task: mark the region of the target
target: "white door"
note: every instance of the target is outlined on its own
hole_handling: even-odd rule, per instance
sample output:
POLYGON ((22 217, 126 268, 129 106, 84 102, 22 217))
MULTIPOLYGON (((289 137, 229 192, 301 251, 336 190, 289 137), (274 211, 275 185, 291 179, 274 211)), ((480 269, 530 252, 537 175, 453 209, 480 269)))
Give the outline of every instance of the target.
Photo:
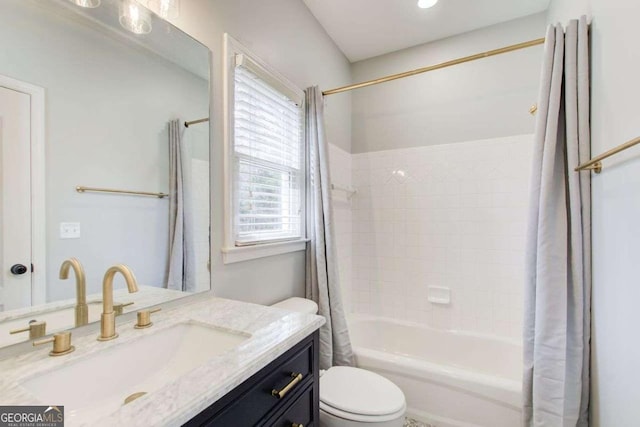
POLYGON ((32 298, 31 201, 31 99, 30 95, 0 86, 0 255, 0 311, 8 310, 30 306, 32 298))

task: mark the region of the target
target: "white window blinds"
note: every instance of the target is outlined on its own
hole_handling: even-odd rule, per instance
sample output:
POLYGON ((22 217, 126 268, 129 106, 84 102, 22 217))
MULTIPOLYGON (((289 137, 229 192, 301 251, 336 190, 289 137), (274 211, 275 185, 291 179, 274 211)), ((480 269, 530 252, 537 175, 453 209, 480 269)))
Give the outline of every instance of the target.
POLYGON ((236 66, 234 75, 234 142, 233 147, 234 169, 234 221, 233 225, 236 246, 302 238, 303 228, 302 218, 303 168, 302 102, 297 102, 273 86, 248 67, 236 66))

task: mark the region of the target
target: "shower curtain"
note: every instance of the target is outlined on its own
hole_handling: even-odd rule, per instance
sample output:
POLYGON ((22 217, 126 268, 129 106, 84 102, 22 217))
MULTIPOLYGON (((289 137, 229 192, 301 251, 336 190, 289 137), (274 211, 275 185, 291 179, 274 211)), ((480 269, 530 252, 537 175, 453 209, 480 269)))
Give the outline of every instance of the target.
POLYGON ((324 316, 327 321, 320 330, 320 367, 325 370, 335 365, 353 366, 353 354, 343 306, 338 274, 331 194, 331 182, 329 170, 328 148, 324 128, 323 98, 318 86, 306 89, 306 164, 308 173, 307 192, 307 231, 310 241, 307 245, 306 254, 306 297, 315 301, 319 307, 319 315, 324 316))
POLYGON ((565 35, 562 26, 551 26, 547 31, 536 129, 526 259, 524 343, 523 410, 524 426, 587 426, 589 397, 591 259, 590 234, 590 171, 575 172, 573 168, 590 158, 589 91, 589 56, 588 25, 584 17, 570 22, 565 35))
POLYGON ((191 292, 195 291, 195 248, 193 236, 193 215, 191 177, 191 170, 190 166, 191 158, 182 137, 181 120, 173 120, 168 124, 169 144, 170 204, 169 208, 170 220, 169 236, 170 240, 169 265, 167 287, 169 289, 191 292))

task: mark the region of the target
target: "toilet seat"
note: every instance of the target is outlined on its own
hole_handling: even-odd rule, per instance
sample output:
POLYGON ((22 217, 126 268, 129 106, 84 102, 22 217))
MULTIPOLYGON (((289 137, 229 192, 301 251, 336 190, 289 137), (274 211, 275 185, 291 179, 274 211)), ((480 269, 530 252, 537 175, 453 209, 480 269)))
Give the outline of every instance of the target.
POLYGON ((378 374, 362 369, 350 367, 332 367, 323 374, 320 379, 320 410, 344 419, 366 423, 373 423, 393 420, 403 415, 406 409, 406 404, 404 394, 395 384, 378 374))
POLYGON ((320 402, 320 410, 332 415, 346 420, 367 423, 378 423, 395 420, 396 419, 403 416, 406 410, 405 404, 400 410, 395 413, 386 415, 376 415, 372 416, 356 414, 340 410, 320 402))
POLYGON ((308 299, 297 297, 292 297, 272 305, 274 307, 290 311, 303 313, 308 314, 317 314, 318 310, 318 305, 313 301, 308 299))

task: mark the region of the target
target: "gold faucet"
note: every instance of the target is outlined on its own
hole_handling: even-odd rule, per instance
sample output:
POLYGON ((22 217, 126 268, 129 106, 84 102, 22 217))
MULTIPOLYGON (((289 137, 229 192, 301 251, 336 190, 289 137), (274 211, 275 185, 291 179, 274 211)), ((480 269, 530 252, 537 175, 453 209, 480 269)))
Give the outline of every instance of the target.
POLYGON ((46 335, 46 322, 44 321, 31 320, 27 327, 9 331, 10 334, 15 334, 25 332, 29 332, 29 339, 33 339, 40 338, 46 335))
POLYGON ((59 356, 71 353, 76 349, 71 343, 71 331, 63 331, 65 332, 58 333, 49 338, 33 342, 33 346, 36 346, 49 343, 53 343, 53 349, 49 353, 50 356, 59 356))
POLYGON ((101 334, 96 338, 100 341, 105 341, 117 338, 118 336, 115 329, 115 314, 113 304, 113 281, 115 274, 119 272, 124 276, 129 292, 133 293, 138 291, 137 283, 135 277, 130 269, 126 266, 121 264, 109 268, 106 272, 103 281, 103 312, 101 315, 101 334))
POLYGON ((122 315, 124 312, 124 308, 128 306, 130 306, 134 304, 134 302, 129 302, 127 303, 114 303, 114 306, 113 306, 115 314, 118 316, 122 315))
POLYGON ((161 308, 157 308, 152 310, 142 310, 137 312, 137 323, 133 327, 137 329, 142 329, 150 327, 154 324, 151 321, 151 314, 155 313, 161 310, 161 308))
POLYGON ((78 327, 88 324, 88 307, 86 301, 86 278, 84 270, 80 262, 75 258, 71 258, 64 261, 60 267, 59 278, 65 280, 69 278, 69 272, 71 268, 74 270, 76 281, 76 295, 75 318, 75 326, 78 327))

